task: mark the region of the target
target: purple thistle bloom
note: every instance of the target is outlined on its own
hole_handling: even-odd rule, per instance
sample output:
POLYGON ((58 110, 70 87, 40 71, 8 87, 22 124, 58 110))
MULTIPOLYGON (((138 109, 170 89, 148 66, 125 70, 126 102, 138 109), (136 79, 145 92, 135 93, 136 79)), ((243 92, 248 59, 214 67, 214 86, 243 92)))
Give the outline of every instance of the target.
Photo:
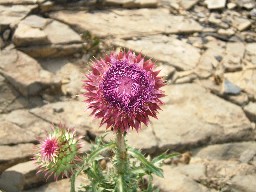
POLYGON ((92 115, 101 119, 101 125, 106 124, 107 128, 112 127, 115 131, 120 130, 123 132, 128 131, 130 127, 137 130, 141 127, 141 123, 148 125, 150 116, 157 118, 157 112, 160 108, 159 106, 163 104, 160 98, 164 96, 164 92, 159 89, 165 85, 161 77, 157 76, 160 71, 154 71, 155 64, 150 60, 145 61, 140 53, 137 57, 135 53, 130 51, 126 52, 121 52, 117 53, 112 53, 104 59, 96 60, 93 63, 91 72, 86 76, 87 78, 84 82, 84 88, 86 91, 84 95, 86 97, 85 102, 89 104, 88 108, 92 109, 92 115))

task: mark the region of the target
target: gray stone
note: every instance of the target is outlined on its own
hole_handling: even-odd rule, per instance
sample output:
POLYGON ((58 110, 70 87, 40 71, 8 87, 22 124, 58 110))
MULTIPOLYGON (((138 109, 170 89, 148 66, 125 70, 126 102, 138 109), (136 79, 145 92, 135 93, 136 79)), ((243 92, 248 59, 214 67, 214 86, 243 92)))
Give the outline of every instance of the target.
POLYGON ((153 128, 148 127, 147 128, 143 128, 138 132, 134 130, 129 132, 127 135, 127 140, 129 145, 138 149, 141 149, 143 153, 152 154, 156 151, 157 147, 157 138, 156 138, 152 129, 153 128))
POLYGON ((0 0, 0 5, 35 5, 37 3, 43 2, 43 0, 0 0))
POLYGON ((153 34, 168 33, 166 34, 175 33, 189 33, 193 32, 202 31, 202 26, 192 19, 186 18, 183 16, 178 16, 170 15, 167 9, 151 9, 117 10, 119 9, 108 12, 98 11, 91 12, 77 11, 79 12, 63 11, 55 12, 51 14, 51 17, 69 24, 73 25, 82 31, 88 31, 95 35, 99 37, 111 37, 111 36, 123 38, 132 38, 138 36, 143 36, 153 34))
POLYGON ((246 150, 255 150, 256 147, 256 143, 252 141, 250 142, 238 142, 234 143, 218 144, 212 145, 195 150, 197 151, 196 156, 204 159, 213 160, 221 160, 225 161, 228 160, 233 160, 238 161, 243 158, 243 155, 246 150))
POLYGON ((104 132, 105 130, 106 129, 102 127, 99 131, 99 121, 94 119, 93 118, 88 115, 90 115, 90 111, 86 109, 86 104, 84 104, 80 101, 68 101, 64 102, 59 102, 53 103, 36 108, 31 109, 30 112, 35 115, 49 122, 51 122, 55 124, 59 124, 60 122, 71 128, 75 128, 80 134, 84 135, 87 131, 91 131, 95 133, 104 132))
POLYGON ((208 9, 221 9, 225 8, 226 4, 226 0, 205 0, 205 2, 207 5, 208 9))
POLYGON ((251 97, 256 98, 256 85, 255 87, 256 81, 256 70, 254 69, 247 69, 242 71, 231 73, 225 73, 225 77, 232 82, 241 88, 251 97))
MULTIPOLYGON (((63 179, 61 180, 56 182, 52 182, 44 185, 38 188, 35 188, 28 190, 22 192, 61 192, 70 192, 70 179, 63 179)), ((75 184, 76 188, 75 190, 77 191, 81 184, 86 185, 88 185, 88 179, 83 175, 77 177, 76 182, 75 184)))
POLYGON ((44 31, 52 44, 68 44, 77 43, 81 43, 81 37, 76 33, 68 26, 64 24, 57 21, 52 21, 45 27, 44 31))
POLYGON ((34 57, 57 57, 61 56, 68 55, 81 51, 82 47, 81 41, 82 43, 81 37, 68 26, 55 20, 43 18, 35 15, 31 15, 22 21, 18 26, 14 34, 13 41, 15 45, 28 54, 34 57))
POLYGON ((195 147, 204 144, 243 140, 245 138, 248 140, 254 138, 253 132, 250 121, 246 117, 241 108, 209 93, 206 89, 194 84, 184 84, 180 85, 176 85, 168 86, 168 91, 164 94, 168 95, 166 104, 160 112, 157 120, 152 119, 152 126, 156 136, 159 141, 159 146, 162 150, 169 149, 181 149, 195 147))
POLYGON ((225 71, 230 72, 238 71, 242 69, 242 60, 244 56, 245 51, 245 47, 243 43, 237 42, 235 43, 227 43, 226 48, 226 53, 222 61, 223 65, 225 69, 225 71))
MULTIPOLYGON (((14 166, 9 168, 3 172, 0 178, 0 186, 2 182, 3 187, 4 185, 3 189, 7 191, 11 191, 15 192, 20 191, 27 188, 39 185, 45 182, 46 178, 45 179, 43 173, 37 174, 36 175, 37 170, 37 166, 36 166, 34 161, 27 161, 29 162, 20 163, 14 166)), ((48 179, 48 182, 53 181, 53 177, 52 177, 48 179)))
POLYGON ((256 157, 256 150, 254 149, 248 149, 244 151, 241 155, 239 159, 240 162, 243 163, 248 163, 252 160, 253 160, 254 157, 256 157))
POLYGON ((233 190, 231 190, 237 192, 241 191, 250 192, 254 192, 256 187, 256 183, 251 181, 255 181, 256 175, 256 174, 251 174, 253 175, 249 175, 243 176, 245 175, 234 176, 234 178, 232 178, 231 182, 231 186, 233 190))
POLYGON ((254 0, 236 0, 236 3, 241 7, 243 7, 247 9, 253 9, 254 8, 256 4, 254 0))
POLYGON ((25 54, 21 52, 15 50, 7 51, 9 50, 0 52, 1 65, 0 63, 0 72, 19 92, 25 96, 38 94, 41 90, 49 86, 57 86, 59 83, 54 81, 51 73, 42 69, 42 68, 37 61, 25 54))
POLYGON ((18 163, 26 161, 30 158, 31 158, 34 153, 33 151, 35 147, 35 145, 33 144, 17 144, 19 145, 9 146, 0 146, 0 155, 1 153, 0 160, 1 164, 0 165, 0 172, 1 172, 9 167, 18 163))
POLYGON ((251 22, 251 21, 242 17, 239 17, 237 16, 233 18, 232 23, 233 27, 234 27, 240 31, 243 31, 250 27, 252 23, 251 22))
POLYGON ((256 103, 250 102, 249 104, 244 107, 244 110, 246 114, 251 121, 256 122, 256 103))
POLYGON ((81 92, 83 75, 80 68, 74 63, 68 60, 69 59, 64 59, 60 58, 62 59, 49 59, 41 60, 40 63, 43 67, 54 74, 55 74, 56 78, 60 79, 61 81, 61 90, 64 95, 69 95, 73 96, 77 95, 81 92))
POLYGON ((183 174, 169 166, 163 166, 164 174, 164 178, 156 177, 154 177, 153 183, 160 188, 160 190, 164 192, 177 191, 189 192, 193 192, 197 191, 198 192, 209 192, 209 189, 208 189, 204 186, 198 183, 192 179, 188 176, 184 174, 183 174))
POLYGON ((183 70, 188 70, 194 68, 197 64, 200 58, 200 54, 199 49, 195 48, 192 46, 184 42, 179 40, 172 36, 166 37, 168 36, 148 36, 150 37, 141 38, 138 40, 128 40, 126 41, 122 40, 118 40, 114 41, 115 45, 123 47, 137 51, 149 56, 160 61, 167 63, 172 66, 178 69, 183 70))
POLYGON ((6 121, 2 121, 0 127, 0 144, 13 144, 24 143, 34 141, 36 140, 35 136, 30 132, 21 128, 16 125, 6 121))
MULTIPOLYGON (((4 115, 3 114, 3 119, 4 119, 10 123, 16 125, 22 129, 24 133, 30 132, 29 133, 27 137, 28 138, 27 142, 30 141, 34 141, 39 137, 43 136, 48 131, 50 131, 52 126, 51 123, 47 122, 32 114, 26 109, 22 109, 24 110, 16 110, 4 115), (30 139, 29 137, 30 134, 30 139)), ((11 130, 9 134, 12 134, 11 130)), ((16 135, 17 138, 20 135, 16 135)), ((5 132, 8 133, 9 131, 5 132)))
POLYGON ((30 11, 36 7, 36 5, 21 5, 5 6, 1 6, 0 4, 0 27, 5 26, 9 26, 13 27, 19 23, 30 11))

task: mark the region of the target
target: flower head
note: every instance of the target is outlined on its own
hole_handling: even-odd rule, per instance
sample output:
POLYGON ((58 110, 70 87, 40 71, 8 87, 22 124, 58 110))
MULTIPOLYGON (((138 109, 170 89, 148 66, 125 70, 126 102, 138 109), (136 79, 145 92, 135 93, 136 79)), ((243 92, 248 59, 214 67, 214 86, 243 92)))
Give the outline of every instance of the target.
POLYGON ((156 114, 160 108, 159 106, 163 104, 160 98, 164 96, 163 91, 159 90, 164 84, 162 78, 157 76, 160 71, 154 71, 155 64, 150 60, 145 61, 141 54, 137 55, 132 51, 124 52, 122 51, 118 53, 112 53, 104 58, 106 59, 95 60, 92 65, 92 70, 86 77, 88 78, 84 81, 85 97, 86 97, 85 102, 89 104, 89 108, 92 109, 92 115, 101 119, 101 125, 106 124, 107 128, 112 127, 115 131, 120 130, 123 132, 127 131, 131 127, 137 130, 141 127, 141 123, 148 125, 150 116, 157 118, 156 114))
POLYGON ((79 139, 73 130, 68 129, 63 125, 59 123, 59 126, 53 127, 52 132, 48 133, 48 134, 46 139, 41 139, 38 147, 37 152, 34 157, 35 163, 39 165, 38 173, 43 171, 48 178, 53 174, 56 180, 60 176, 64 177, 64 176, 68 177, 71 172, 75 169, 76 163, 80 161, 78 154, 80 146, 79 139))

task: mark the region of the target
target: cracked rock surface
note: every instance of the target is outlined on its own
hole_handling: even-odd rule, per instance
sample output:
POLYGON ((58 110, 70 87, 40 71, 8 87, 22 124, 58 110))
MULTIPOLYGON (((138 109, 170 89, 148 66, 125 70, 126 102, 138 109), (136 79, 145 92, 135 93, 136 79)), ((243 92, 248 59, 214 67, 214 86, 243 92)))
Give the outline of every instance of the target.
MULTIPOLYGON (((167 150, 181 152, 180 156, 171 161, 167 161, 163 167, 165 179, 154 177, 154 183, 162 192, 221 192, 254 192, 256 176, 256 18, 256 5, 254 0, 104 0, 79 0, 75 1, 63 0, 52 1, 48 0, 0 0, 0 118, 1 122, 0 129, 0 191, 13 192, 28 192, 69 191, 69 179, 53 182, 52 177, 46 182, 42 175, 35 175, 36 167, 31 161, 33 150, 38 143, 37 136, 44 136, 47 130, 60 122, 76 129, 84 138, 83 153, 88 151, 95 137, 105 132, 105 127, 99 128, 99 122, 90 116, 82 97, 82 80, 88 71, 91 59, 100 57, 113 50, 130 49, 154 60, 166 81, 164 105, 158 115, 158 120, 152 119, 149 127, 143 127, 139 132, 133 131, 127 134, 129 144, 152 156, 167 150)), ((83 175, 77 182, 87 184, 83 175)), ((114 137, 111 133, 107 137, 114 137)))

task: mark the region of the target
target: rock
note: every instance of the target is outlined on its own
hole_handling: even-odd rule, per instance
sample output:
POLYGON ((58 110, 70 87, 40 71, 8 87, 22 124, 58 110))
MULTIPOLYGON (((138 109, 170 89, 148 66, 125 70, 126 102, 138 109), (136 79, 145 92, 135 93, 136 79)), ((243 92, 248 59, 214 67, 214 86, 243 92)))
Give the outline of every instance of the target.
POLYGON ((246 64, 250 66, 256 66, 256 55, 255 51, 256 47, 256 43, 249 43, 246 45, 245 60, 243 61, 247 61, 245 62, 247 63, 243 63, 246 65, 246 64))
POLYGON ((61 81, 61 89, 63 94, 66 95, 70 95, 74 96, 79 94, 82 87, 82 83, 83 75, 80 69, 77 65, 66 59, 49 59, 41 60, 40 63, 43 67, 54 74, 55 74, 56 78, 60 79, 61 81), (54 65, 51 64, 55 63, 54 64, 54 65))
POLYGON ((208 9, 211 9, 209 10, 214 9, 221 9, 225 8, 226 4, 226 0, 205 0, 205 2, 207 5, 208 9))
POLYGON ((19 92, 25 96, 38 94, 43 89, 50 86, 57 86, 59 82, 54 82, 54 80, 51 73, 42 69, 38 62, 32 58, 25 54, 16 50, 6 51, 5 50, 0 53, 1 64, 0 65, 0 72, 19 92))
POLYGON ((81 31, 88 31, 94 35, 101 37, 106 37, 127 38, 131 38, 153 34, 158 34, 163 33, 167 34, 174 33, 190 33, 195 32, 202 31, 202 26, 195 21, 187 18, 183 16, 178 16, 170 15, 168 9, 145 9, 121 10, 115 9, 110 12, 104 12, 100 11, 88 12, 81 11, 77 12, 65 11, 60 11, 51 13, 51 17, 69 24, 73 25, 81 31))
POLYGON ((233 27, 234 27, 240 31, 243 31, 247 29, 251 26, 251 21, 247 19, 240 17, 234 17, 232 21, 232 23, 233 27))
MULTIPOLYGON (((32 114, 27 109, 23 109, 21 110, 16 110, 4 115, 3 114, 3 119, 4 119, 10 123, 8 124, 12 124, 17 126, 23 130, 24 134, 28 132, 29 132, 28 136, 27 137, 27 142, 31 142, 37 140, 38 137, 45 135, 46 132, 51 130, 52 125, 50 124, 52 123, 47 122, 32 114), (30 138, 29 136, 30 134, 30 138)), ((9 134, 12 134, 11 130, 9 134)), ((6 132, 7 133, 10 131, 6 132)))
POLYGON ((247 140, 253 139, 254 137, 250 121, 246 117, 241 108, 209 93, 207 90, 195 84, 184 84, 169 86, 165 94, 168 95, 165 102, 166 104, 160 112, 157 120, 152 119, 152 126, 159 143, 159 148, 163 151, 167 149, 186 149, 206 144, 215 143, 234 141, 247 140), (202 111, 208 111, 206 113, 202 111))
POLYGON ((95 133, 104 132, 105 130, 106 129, 102 127, 99 131, 99 121, 94 119, 91 117, 89 117, 90 113, 90 111, 86 109, 86 104, 84 104, 80 101, 68 101, 64 102, 57 102, 42 106, 43 107, 34 108, 30 110, 31 113, 47 121, 52 123, 57 124, 61 123, 66 124, 67 127, 74 128, 81 134, 84 135, 88 131, 94 132, 95 133))
POLYGON ((227 4, 227 8, 230 9, 234 9, 236 6, 236 4, 231 2, 227 4))
POLYGON ((156 138, 152 129, 153 128, 148 127, 147 128, 143 128, 138 132, 134 130, 129 132, 127 135, 127 140, 129 145, 138 149, 141 149, 143 153, 152 154, 156 152, 157 146, 157 138, 156 138))
POLYGON ((169 79, 175 72, 175 68, 169 65, 163 64, 161 65, 160 65, 155 69, 157 70, 161 70, 159 74, 159 76, 161 76, 165 79, 169 79))
POLYGON ((255 182, 251 182, 256 179, 256 174, 251 174, 253 175, 249 175, 243 176, 245 175, 234 176, 234 178, 232 178, 231 183, 231 184, 233 191, 239 191, 254 192, 256 187, 256 186, 255 182))
POLYGON ((256 103, 250 102, 249 104, 244 107, 244 110, 247 116, 252 122, 256 122, 256 103))
POLYGON ((244 105, 248 104, 249 100, 248 95, 244 93, 239 93, 239 95, 229 95, 225 96, 225 100, 226 99, 231 102, 240 106, 246 106, 244 105))
POLYGON ((18 163, 23 162, 27 160, 32 157, 33 153, 33 150, 35 146, 34 144, 17 144, 19 145, 9 146, 1 146, 0 144, 0 155, 1 153, 0 160, 1 164, 0 165, 0 172, 1 172, 9 167, 18 163))
POLYGON ((28 54, 34 57, 55 57, 73 54, 73 53, 81 51, 82 46, 81 43, 82 42, 81 37, 68 26, 55 20, 43 18, 35 15, 31 15, 25 19, 19 24, 17 29, 14 34, 13 41, 15 45, 28 54))
POLYGON ((190 9, 200 1, 198 0, 180 0, 180 2, 179 2, 183 9, 184 8, 185 10, 189 10, 190 9))
POLYGON ((0 145, 7 144, 13 144, 24 143, 34 141, 36 140, 35 136, 30 132, 21 128, 16 125, 6 121, 3 121, 0 126, 0 145))
POLYGON ((163 166, 164 174, 164 178, 156 177, 154 177, 153 183, 158 187, 159 187, 161 191, 166 192, 174 191, 193 192, 197 191, 198 192, 209 192, 209 189, 208 189, 204 186, 198 183, 192 179, 188 176, 184 174, 183 174, 169 166, 163 166))
POLYGON ((0 19, 0 27, 5 26, 9 26, 12 28, 16 25, 32 10, 37 6, 35 5, 22 5, 4 6, 0 5, 0 14, 1 12, 0 19))
POLYGON ((252 159, 253 161, 254 156, 256 156, 256 150, 254 149, 248 149, 244 151, 241 155, 239 159, 240 162, 243 163, 249 163, 252 159))
POLYGON ((155 59, 167 63, 172 66, 180 70, 188 70, 194 68, 197 64, 200 58, 200 53, 198 49, 171 36, 167 37, 168 36, 152 36, 148 37, 145 37, 138 40, 126 40, 128 41, 121 40, 117 40, 113 42, 117 46, 125 47, 125 48, 134 50, 138 52, 141 52, 146 55, 149 55, 155 59))
POLYGON ((23 24, 19 24, 17 29, 15 31, 13 39, 14 44, 19 47, 20 46, 25 46, 38 45, 42 45, 49 44, 50 42, 48 39, 47 35, 40 29, 36 28, 32 28, 28 26, 23 24))
MULTIPOLYGON (((36 174, 37 170, 37 167, 33 161, 27 161, 29 162, 20 163, 14 166, 9 168, 3 172, 0 178, 0 186, 2 182, 2 187, 4 190, 12 192, 20 191, 23 189, 27 189, 41 184, 45 182, 46 179, 45 179, 43 174, 36 174)), ((53 181, 53 177, 52 177, 47 181, 53 181)))
POLYGON ((40 3, 44 1, 42 0, 0 0, 0 5, 35 5, 36 3, 40 3))
POLYGON ((229 73, 225 73, 225 78, 226 78, 244 90, 249 96, 250 97, 256 98, 256 86, 255 88, 256 80, 256 70, 254 69, 247 69, 249 70, 238 71, 240 72, 229 73))
MULTIPOLYGON (((46 184, 38 188, 33 188, 33 189, 22 191, 25 192, 58 192, 69 192, 70 190, 70 179, 63 179, 59 181, 46 184)), ((75 190, 77 191, 81 184, 86 185, 88 185, 88 180, 83 174, 82 176, 78 176, 75 184, 76 188, 75 190)))
POLYGON ((11 105, 13 102, 18 96, 19 95, 17 91, 13 90, 10 86, 11 85, 8 85, 4 77, 0 75, 0 113, 5 112, 9 105, 11 105))
POLYGON ((253 9, 254 8, 256 4, 254 0, 236 0, 236 3, 241 7, 248 9, 253 9))
POLYGON ((218 34, 227 36, 231 36, 235 34, 235 31, 234 30, 230 28, 231 29, 224 30, 226 29, 220 29, 218 30, 218 34))
POLYGON ((222 161, 230 160, 239 161, 239 160, 244 158, 243 155, 245 151, 250 150, 255 150, 256 146, 256 143, 252 141, 248 141, 250 142, 238 142, 232 143, 218 144, 212 145, 198 149, 196 151, 196 157, 199 157, 203 159, 214 160, 224 160, 222 161))
POLYGON ((245 51, 245 47, 243 43, 237 42, 233 43, 227 43, 226 48, 226 53, 222 61, 225 71, 230 72, 238 71, 242 69, 242 60, 244 56, 245 51))

